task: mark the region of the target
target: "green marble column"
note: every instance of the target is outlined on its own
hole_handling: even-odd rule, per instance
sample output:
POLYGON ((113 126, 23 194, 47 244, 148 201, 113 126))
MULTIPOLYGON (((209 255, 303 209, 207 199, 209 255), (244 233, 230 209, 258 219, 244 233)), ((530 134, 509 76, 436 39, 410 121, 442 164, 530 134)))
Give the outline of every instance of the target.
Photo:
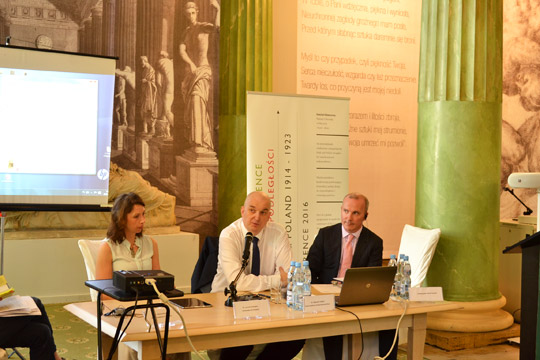
POLYGON ((502 0, 424 0, 422 10, 419 88, 416 208, 415 221, 417 226, 427 228, 441 228, 442 234, 426 280, 428 286, 443 286, 445 300, 473 302, 497 299, 501 296, 498 290, 500 156, 501 146, 502 60, 502 0))
POLYGON ((218 199, 219 229, 222 229, 240 216, 240 210, 246 195, 246 91, 262 91, 267 92, 272 90, 272 0, 228 0, 222 2, 220 40, 220 97, 219 136, 220 140, 219 149, 219 182, 218 199))

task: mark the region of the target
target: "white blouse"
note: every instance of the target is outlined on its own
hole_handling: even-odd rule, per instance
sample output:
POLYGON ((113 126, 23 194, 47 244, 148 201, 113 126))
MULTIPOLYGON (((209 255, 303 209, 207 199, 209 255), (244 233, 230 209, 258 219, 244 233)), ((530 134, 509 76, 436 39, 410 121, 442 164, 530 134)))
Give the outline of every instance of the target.
POLYGON ((141 237, 136 237, 135 244, 139 247, 134 257, 131 254, 130 245, 129 241, 125 240, 118 244, 109 239, 106 240, 111 249, 112 257, 113 271, 126 270, 152 270, 153 244, 152 239, 148 236, 144 235, 141 237))

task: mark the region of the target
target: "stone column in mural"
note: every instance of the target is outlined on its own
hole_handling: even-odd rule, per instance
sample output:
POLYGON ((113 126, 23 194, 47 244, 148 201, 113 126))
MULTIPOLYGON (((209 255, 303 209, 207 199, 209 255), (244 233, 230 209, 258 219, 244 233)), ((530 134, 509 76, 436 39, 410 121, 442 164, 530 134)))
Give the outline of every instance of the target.
POLYGON ((88 54, 91 53, 91 47, 89 43, 91 36, 90 28, 91 20, 87 18, 87 19, 83 20, 79 32, 79 52, 88 54))
POLYGON ((115 26, 114 27, 115 19, 115 14, 116 0, 103 0, 102 30, 102 55, 109 56, 116 56, 115 51, 115 38, 114 34, 115 26))
POLYGON ((506 303, 498 290, 499 209, 502 88, 502 0, 440 2, 436 0, 423 0, 421 31, 422 30, 419 83, 416 207, 416 225, 425 228, 441 228, 442 234, 426 280, 428 286, 443 286, 445 300, 463 302, 464 310, 436 315, 428 317, 428 328, 441 330, 478 332, 497 330, 509 327, 514 319, 500 308, 506 303))
POLYGON ((176 115, 175 126, 182 127, 181 138, 187 144, 180 156, 176 156, 176 193, 182 203, 191 206, 207 206, 212 207, 214 182, 213 173, 217 172, 218 162, 216 151, 216 140, 214 136, 215 123, 213 113, 213 96, 216 73, 214 66, 216 59, 210 57, 209 51, 213 46, 212 42, 218 41, 218 37, 220 26, 220 3, 216 0, 208 0, 205 4, 205 8, 210 10, 210 14, 205 18, 201 18, 201 12, 198 3, 191 1, 180 3, 182 7, 180 13, 183 18, 182 36, 178 40, 175 56, 179 57, 178 66, 181 70, 182 78, 179 87, 182 105, 180 114, 176 115))
POLYGON ((96 6, 91 10, 92 26, 92 50, 93 48, 92 54, 102 55, 102 51, 103 47, 102 45, 103 27, 103 20, 102 18, 103 14, 103 10, 101 6, 96 6))
POLYGON ((140 169, 149 169, 149 147, 148 142, 155 134, 155 126, 158 114, 158 91, 156 81, 156 73, 155 68, 162 45, 162 29, 163 9, 162 0, 137 0, 137 14, 136 51, 135 55, 136 67, 136 94, 137 100, 135 130, 136 134, 135 145, 135 159, 132 159, 140 169))
POLYGON ((127 65, 134 71, 136 67, 135 55, 136 33, 136 24, 137 2, 133 1, 120 1, 116 3, 115 10, 115 22, 114 20, 115 30, 114 32, 115 36, 114 44, 115 48, 115 53, 118 58, 117 65, 119 69, 124 69, 127 65))
POLYGON ((239 210, 242 205, 246 195, 246 91, 272 91, 272 2, 263 0, 248 1, 244 0, 232 0, 227 2, 228 6, 223 8, 222 19, 223 23, 220 40, 220 117, 219 122, 220 138, 225 140, 220 142, 219 161, 219 224, 218 228, 222 229, 239 217, 239 210))
POLYGON ((117 62, 116 77, 117 82, 124 86, 127 125, 122 120, 117 133, 117 149, 122 151, 125 156, 131 159, 136 159, 135 132, 136 104, 136 76, 135 72, 136 66, 135 55, 136 33, 136 15, 137 3, 134 1, 118 1, 115 6, 114 35, 114 42, 115 54, 118 58, 117 62))
POLYGON ((0 9, 0 41, 3 45, 6 41, 6 37, 9 36, 9 24, 8 17, 6 9, 0 9))

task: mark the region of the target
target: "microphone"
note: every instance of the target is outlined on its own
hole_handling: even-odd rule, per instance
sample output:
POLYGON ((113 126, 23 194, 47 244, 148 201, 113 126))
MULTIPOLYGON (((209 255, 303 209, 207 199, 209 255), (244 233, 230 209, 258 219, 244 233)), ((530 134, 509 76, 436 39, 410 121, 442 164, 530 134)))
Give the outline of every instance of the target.
POLYGON ((228 298, 225 303, 225 305, 231 307, 235 301, 243 301, 248 300, 263 299, 257 295, 249 295, 237 296, 236 285, 241 275, 247 266, 249 262, 250 251, 250 247, 253 240, 253 235, 251 232, 247 232, 245 239, 245 245, 243 255, 242 266, 238 273, 236 277, 230 284, 228 288, 225 288, 224 293, 226 296, 230 294, 228 298))
POLYGON ((246 236, 245 237, 245 245, 243 255, 243 260, 246 261, 249 259, 250 253, 250 247, 253 239, 253 235, 251 232, 247 232, 246 236))
POLYGON ((521 199, 514 194, 514 190, 509 188, 505 186, 503 190, 508 192, 520 202, 527 210, 524 213, 523 211, 523 215, 531 215, 533 211, 533 210, 526 205, 521 199))

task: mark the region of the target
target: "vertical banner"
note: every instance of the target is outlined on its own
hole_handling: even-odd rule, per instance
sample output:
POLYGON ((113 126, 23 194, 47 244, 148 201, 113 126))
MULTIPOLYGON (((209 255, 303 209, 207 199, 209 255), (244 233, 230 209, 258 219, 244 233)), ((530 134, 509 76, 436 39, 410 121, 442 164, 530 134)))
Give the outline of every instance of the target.
POLYGON ((267 93, 247 92, 247 191, 265 191, 271 197, 271 220, 280 224, 286 228, 292 247, 294 259, 299 260, 305 258, 312 242, 319 228, 340 222, 340 206, 344 195, 348 193, 349 183, 349 99, 314 96, 283 95, 267 93))
MULTIPOLYGON (((365 194, 370 201, 370 215, 366 225, 384 239, 384 257, 397 252, 404 224, 414 224, 416 160, 417 98, 422 0, 273 0, 274 12, 281 15, 274 17, 274 68, 273 89, 277 92, 291 92, 305 95, 350 97, 349 132, 350 190, 365 194)), ((441 7, 449 1, 439 1, 441 7)))

